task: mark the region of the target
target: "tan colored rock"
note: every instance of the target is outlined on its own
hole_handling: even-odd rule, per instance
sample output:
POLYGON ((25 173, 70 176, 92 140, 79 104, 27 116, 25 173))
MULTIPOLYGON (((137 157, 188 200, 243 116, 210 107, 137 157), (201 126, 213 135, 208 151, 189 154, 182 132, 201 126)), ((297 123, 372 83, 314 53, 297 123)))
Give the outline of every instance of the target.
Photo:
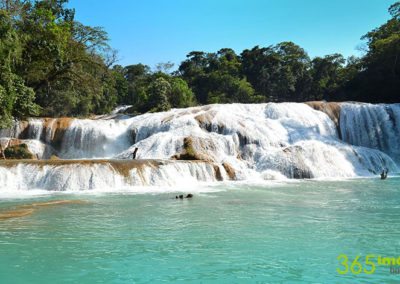
POLYGON ((339 124, 340 116, 340 112, 341 106, 340 108, 340 103, 334 102, 314 101, 306 102, 306 104, 316 110, 321 111, 327 114, 330 118, 336 125, 338 128, 339 124))
POLYGON ((211 125, 212 123, 212 121, 216 114, 216 111, 208 111, 206 112, 205 112, 196 116, 195 117, 199 124, 202 128, 206 127, 207 125, 211 125))
POLYGON ((236 174, 235 170, 231 165, 227 163, 224 163, 222 164, 228 176, 231 180, 235 180, 236 178, 236 174))
POLYGON ((45 135, 45 137, 50 137, 50 141, 49 141, 54 148, 59 149, 63 140, 63 138, 66 132, 70 126, 73 120, 73 118, 65 117, 61 118, 45 118, 44 121, 44 128, 43 135, 45 135))
POLYGON ((214 165, 213 167, 214 169, 215 177, 217 181, 222 181, 223 179, 220 167, 218 165, 214 165))
POLYGON ((211 154, 216 151, 216 146, 212 140, 198 137, 189 136, 184 138, 183 145, 183 152, 170 158, 177 160, 196 160, 210 162, 214 162, 215 160, 211 154))
POLYGON ((29 122, 27 121, 19 121, 18 129, 18 133, 17 134, 19 139, 24 139, 28 138, 29 124, 29 122))

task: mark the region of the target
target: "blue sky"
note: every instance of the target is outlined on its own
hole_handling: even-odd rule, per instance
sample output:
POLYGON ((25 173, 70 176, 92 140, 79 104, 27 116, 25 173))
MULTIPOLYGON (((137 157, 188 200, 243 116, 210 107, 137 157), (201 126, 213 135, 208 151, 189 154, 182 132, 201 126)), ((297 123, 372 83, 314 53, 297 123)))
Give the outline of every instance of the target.
POLYGON ((238 53, 247 48, 251 48, 257 45, 266 46, 284 41, 292 41, 300 45, 313 57, 339 52, 346 56, 359 54, 357 48, 362 42, 359 37, 390 19, 387 9, 396 0, 115 0, 111 1, 95 0, 70 0, 69 6, 76 9, 76 19, 87 25, 104 27, 111 40, 110 45, 119 51, 120 65, 142 63, 154 67, 157 63, 171 61, 177 64, 185 59, 186 54, 194 50, 213 52, 226 47, 232 48, 238 53))

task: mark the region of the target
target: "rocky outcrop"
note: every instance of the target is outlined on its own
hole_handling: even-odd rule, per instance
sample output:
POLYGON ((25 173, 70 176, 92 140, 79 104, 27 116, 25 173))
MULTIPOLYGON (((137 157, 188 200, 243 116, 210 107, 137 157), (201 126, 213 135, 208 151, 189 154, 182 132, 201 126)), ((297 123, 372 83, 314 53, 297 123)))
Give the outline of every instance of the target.
POLYGON ((213 168, 214 168, 215 176, 216 180, 218 181, 222 181, 223 179, 223 178, 220 167, 218 165, 214 165, 213 168))
POLYGON ((47 143, 56 149, 60 149, 62 145, 63 138, 66 132, 70 126, 74 118, 65 117, 63 118, 45 118, 26 121, 21 121, 17 122, 15 126, 9 129, 2 130, 2 137, 9 137, 16 138, 24 140, 31 139, 35 139, 39 138, 43 142, 47 143), (39 121, 41 124, 35 123, 31 121, 39 121))
POLYGON ((282 149, 286 156, 285 163, 281 163, 285 167, 279 170, 284 173, 288 178, 301 179, 308 179, 313 178, 312 172, 310 168, 305 164, 304 157, 302 154, 303 149, 298 146, 293 146, 282 149))
POLYGON ((30 151, 30 150, 27 144, 25 144, 23 140, 17 139, 4 138, 0 138, 0 150, 1 158, 6 159, 36 159, 36 155, 30 151))
POLYGON ((214 118, 217 113, 216 111, 207 111, 194 117, 197 122, 199 123, 200 127, 209 131, 211 131, 211 128, 212 122, 214 118))
POLYGON ((183 152, 179 154, 173 156, 172 159, 179 160, 195 160, 211 162, 215 161, 212 156, 212 152, 216 150, 216 145, 211 140, 205 139, 198 137, 189 136, 184 138, 183 145, 183 152))
MULTIPOLYGON (((0 138, 0 145, 1 143, 0 151, 0 153, 2 148, 3 150, 8 147, 18 146, 24 143, 27 147, 27 151, 33 154, 34 158, 43 159, 49 158, 54 152, 54 149, 50 146, 38 140, 28 139, 24 140, 20 139, 8 138, 0 138)), ((1 156, 3 159, 2 155, 1 156)))
POLYGON ((4 150, 4 154, 6 159, 34 159, 36 158, 34 154, 30 152, 27 145, 23 143, 20 144, 11 146, 9 146, 4 150))
POLYGON ((321 111, 327 114, 332 121, 334 122, 337 127, 339 127, 340 118, 340 114, 341 108, 340 103, 335 102, 315 101, 306 102, 306 104, 316 110, 321 111))
POLYGON ((236 178, 236 173, 234 168, 228 163, 224 162, 222 165, 224 168, 228 176, 231 180, 235 180, 236 178))
POLYGON ((58 150, 61 148, 64 135, 70 126, 72 121, 73 121, 73 118, 68 118, 64 117, 66 118, 55 118, 57 119, 49 118, 45 118, 44 121, 44 127, 42 135, 42 141, 45 141, 58 150))
POLYGON ((208 132, 213 132, 224 135, 227 134, 233 134, 237 135, 240 148, 249 144, 254 144, 258 145, 261 144, 257 140, 247 136, 246 130, 246 126, 242 122, 238 122, 237 128, 232 129, 220 121, 216 120, 217 111, 213 110, 209 110, 209 107, 203 107, 204 112, 194 117, 199 124, 200 128, 208 132))

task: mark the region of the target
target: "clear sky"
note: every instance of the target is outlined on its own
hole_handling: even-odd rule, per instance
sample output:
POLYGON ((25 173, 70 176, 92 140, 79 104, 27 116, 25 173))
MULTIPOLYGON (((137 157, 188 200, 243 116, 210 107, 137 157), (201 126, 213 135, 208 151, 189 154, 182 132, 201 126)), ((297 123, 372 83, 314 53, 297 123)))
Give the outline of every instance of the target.
POLYGON ((257 45, 266 46, 284 41, 292 41, 301 46, 313 57, 339 52, 346 56, 359 54, 357 48, 362 42, 359 37, 390 19, 387 9, 396 0, 111 0, 70 0, 69 6, 76 9, 76 19, 87 25, 104 27, 111 40, 110 45, 119 51, 120 65, 142 63, 154 67, 157 63, 171 61, 178 64, 185 59, 187 53, 194 50, 212 52, 227 47, 232 48, 238 53, 247 48, 251 48, 257 45))

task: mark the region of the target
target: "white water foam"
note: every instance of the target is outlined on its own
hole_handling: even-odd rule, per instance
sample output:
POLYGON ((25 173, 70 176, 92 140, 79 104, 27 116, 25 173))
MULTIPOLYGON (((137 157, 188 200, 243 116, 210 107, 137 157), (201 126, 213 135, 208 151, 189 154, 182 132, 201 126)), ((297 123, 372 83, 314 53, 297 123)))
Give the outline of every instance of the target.
MULTIPOLYGON (((169 159, 185 152, 184 139, 190 137, 193 150, 220 166, 227 164, 234 168, 235 178, 241 180, 283 180, 289 178, 349 178, 378 175, 383 168, 388 168, 391 173, 398 172, 397 164, 400 151, 400 105, 378 105, 347 103, 341 105, 340 124, 340 136, 335 124, 326 114, 301 103, 247 104, 213 105, 183 109, 173 109, 166 112, 146 114, 126 119, 73 119, 62 139, 61 147, 56 153, 59 157, 68 159, 103 158, 131 159, 133 150, 138 147, 137 159, 169 159)), ((83 190, 137 186, 142 186, 139 181, 134 181, 127 185, 117 179, 114 173, 104 166, 88 169, 74 165, 75 169, 66 167, 63 171, 74 174, 60 174, 59 170, 43 167, 43 169, 31 169, 33 177, 20 175, 16 169, 2 168, 0 179, 4 181, 8 176, 30 182, 17 182, 15 188, 45 188, 49 190, 83 190)), ((215 181, 215 176, 201 173, 201 178, 192 178, 198 174, 177 164, 155 172, 149 169, 145 174, 149 185, 166 186, 177 185, 177 177, 188 184, 215 181)), ((29 148, 43 156, 46 146, 52 145, 51 136, 42 137, 44 123, 43 119, 29 119, 29 148)), ((0 135, 18 135, 17 127, 13 127, 14 131, 1 130, 0 135)), ((2 182, 0 188, 8 187, 11 177, 6 183, 2 182)), ((221 170, 222 178, 227 179, 226 172, 221 170)))

